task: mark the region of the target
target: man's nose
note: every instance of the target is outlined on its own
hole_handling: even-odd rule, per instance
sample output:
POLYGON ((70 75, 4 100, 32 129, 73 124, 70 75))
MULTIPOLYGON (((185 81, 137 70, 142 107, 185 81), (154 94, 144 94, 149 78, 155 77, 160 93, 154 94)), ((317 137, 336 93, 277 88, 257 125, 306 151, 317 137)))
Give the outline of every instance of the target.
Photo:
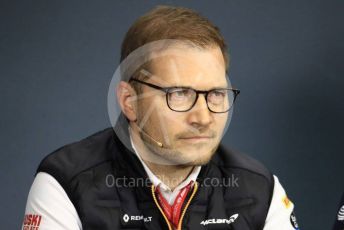
POLYGON ((212 118, 212 113, 208 108, 205 96, 206 95, 200 94, 194 106, 189 112, 189 123, 194 125, 205 126, 209 125, 212 121, 213 117, 212 118))

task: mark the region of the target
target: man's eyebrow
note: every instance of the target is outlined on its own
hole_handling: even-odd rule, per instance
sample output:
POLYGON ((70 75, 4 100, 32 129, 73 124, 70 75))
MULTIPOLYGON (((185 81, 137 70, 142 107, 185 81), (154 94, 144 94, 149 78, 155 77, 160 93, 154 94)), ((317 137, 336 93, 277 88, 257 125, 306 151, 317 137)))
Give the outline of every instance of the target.
POLYGON ((141 73, 147 77, 149 77, 149 79, 151 79, 155 81, 160 84, 165 84, 163 80, 156 75, 152 73, 145 69, 141 69, 140 72, 141 73))
POLYGON ((227 89, 231 87, 223 86, 214 86, 207 89, 201 89, 188 85, 171 85, 173 86, 169 86, 167 87, 176 88, 189 88, 197 90, 206 91, 218 89, 227 89))
MULTIPOLYGON (((140 72, 141 73, 148 77, 153 78, 153 80, 155 80, 160 83, 167 84, 172 84, 167 82, 163 83, 157 76, 151 73, 147 70, 145 69, 141 69, 140 72)), ((169 89, 169 87, 173 88, 175 87, 178 88, 188 88, 197 89, 192 86, 189 85, 173 84, 170 86, 168 86, 169 89)), ((226 85, 224 86, 214 86, 208 89, 204 89, 204 91, 216 89, 224 89, 231 88, 226 85)), ((196 90, 200 90, 202 89, 198 89, 196 90)))

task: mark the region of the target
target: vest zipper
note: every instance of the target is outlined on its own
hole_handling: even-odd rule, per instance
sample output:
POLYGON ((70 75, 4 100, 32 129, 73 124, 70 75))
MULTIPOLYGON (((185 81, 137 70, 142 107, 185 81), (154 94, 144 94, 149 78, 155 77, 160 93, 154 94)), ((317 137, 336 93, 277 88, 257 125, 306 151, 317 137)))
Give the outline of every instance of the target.
POLYGON ((194 185, 194 188, 192 193, 189 199, 184 208, 180 218, 177 230, 182 230, 181 226, 182 224, 183 219, 187 209, 190 204, 191 201, 195 195, 197 191, 198 187, 198 182, 196 181, 194 185))
POLYGON ((159 204, 155 195, 155 186, 153 185, 152 184, 151 189, 152 195, 155 203, 163 216, 168 226, 168 228, 169 230, 173 230, 170 223, 168 219, 164 213, 160 205, 159 204))
MULTIPOLYGON (((198 188, 198 184, 199 183, 195 182, 192 194, 191 195, 183 210, 179 221, 177 230, 182 230, 181 227, 183 219, 187 209, 196 193, 198 188)), ((159 204, 155 195, 155 188, 153 184, 151 187, 151 189, 152 195, 155 203, 163 216, 168 226, 168 228, 169 230, 173 230, 170 223, 168 219, 164 213, 160 205, 159 204)))

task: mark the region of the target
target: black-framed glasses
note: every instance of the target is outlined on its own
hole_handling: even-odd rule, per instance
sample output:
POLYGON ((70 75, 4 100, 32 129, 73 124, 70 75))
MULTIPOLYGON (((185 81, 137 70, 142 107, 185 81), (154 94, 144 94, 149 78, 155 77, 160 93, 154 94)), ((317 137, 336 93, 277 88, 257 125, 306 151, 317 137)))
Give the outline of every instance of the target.
POLYGON ((162 87, 146 82, 133 78, 128 81, 134 81, 164 92, 165 92, 166 96, 166 102, 169 108, 174 111, 179 112, 186 112, 192 109, 194 105, 195 105, 200 94, 204 94, 209 111, 216 113, 224 113, 229 111, 233 105, 236 99, 240 92, 240 89, 228 88, 216 88, 206 91, 200 90, 196 90, 192 88, 186 87, 179 87, 175 86, 169 87, 162 87))

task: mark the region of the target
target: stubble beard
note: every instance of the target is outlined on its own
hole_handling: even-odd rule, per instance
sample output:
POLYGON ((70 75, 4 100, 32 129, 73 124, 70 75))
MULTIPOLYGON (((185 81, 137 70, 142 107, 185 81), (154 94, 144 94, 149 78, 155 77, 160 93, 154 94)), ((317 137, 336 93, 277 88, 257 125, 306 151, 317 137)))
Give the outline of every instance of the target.
MULTIPOLYGON (((211 159, 215 153, 220 143, 218 143, 209 151, 201 156, 195 159, 189 159, 191 158, 186 156, 189 155, 181 151, 176 148, 170 146, 168 147, 161 147, 159 146, 144 135, 140 132, 140 136, 149 153, 148 159, 144 159, 151 162, 159 164, 160 163, 167 165, 191 166, 199 166, 207 164, 211 159), (160 162, 155 162, 157 158, 163 160, 160 162)), ((202 151, 201 150, 204 144, 197 144, 193 146, 198 147, 198 151, 202 151)))

